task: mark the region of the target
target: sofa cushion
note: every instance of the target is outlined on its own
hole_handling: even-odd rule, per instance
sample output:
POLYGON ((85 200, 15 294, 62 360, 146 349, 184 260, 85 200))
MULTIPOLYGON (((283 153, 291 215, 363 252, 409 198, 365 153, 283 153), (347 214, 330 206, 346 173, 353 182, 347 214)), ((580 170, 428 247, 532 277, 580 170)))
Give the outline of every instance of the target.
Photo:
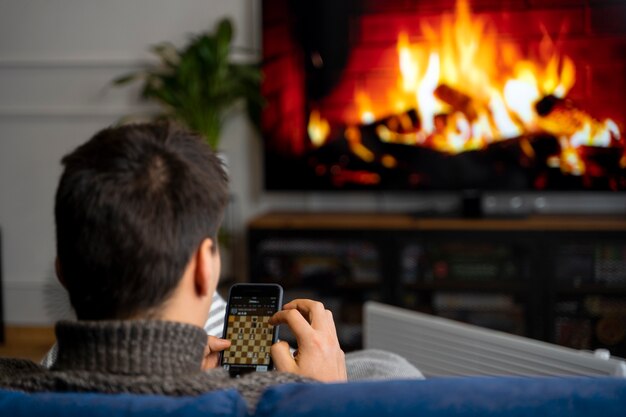
POLYGON ((61 417, 82 416, 92 417, 151 416, 218 416, 243 417, 248 415, 245 402, 236 390, 228 390, 208 393, 195 397, 190 396, 182 397, 171 397, 154 395, 77 393, 28 393, 0 390, 0 416, 15 417, 57 416, 61 417))
POLYGON ((257 411, 258 417, 351 416, 398 416, 409 415, 435 417, 444 416, 497 416, 510 417, 536 415, 565 416, 569 417, 599 415, 603 417, 626 415, 626 379, 602 377, 448 377, 420 381, 416 380, 338 384, 291 384, 269 388, 261 399, 257 411))

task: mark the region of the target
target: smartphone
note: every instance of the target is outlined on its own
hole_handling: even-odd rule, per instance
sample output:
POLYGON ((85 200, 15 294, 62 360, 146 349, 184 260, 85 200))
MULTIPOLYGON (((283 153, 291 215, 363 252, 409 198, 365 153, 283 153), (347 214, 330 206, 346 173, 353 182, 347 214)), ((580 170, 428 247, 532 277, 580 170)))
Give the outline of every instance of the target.
POLYGON ((277 284, 235 284, 230 288, 224 328, 224 338, 232 341, 231 347, 221 353, 221 366, 234 377, 250 372, 265 372, 274 369, 269 347, 278 340, 278 326, 275 327, 269 324, 269 318, 282 308, 283 288, 277 284))

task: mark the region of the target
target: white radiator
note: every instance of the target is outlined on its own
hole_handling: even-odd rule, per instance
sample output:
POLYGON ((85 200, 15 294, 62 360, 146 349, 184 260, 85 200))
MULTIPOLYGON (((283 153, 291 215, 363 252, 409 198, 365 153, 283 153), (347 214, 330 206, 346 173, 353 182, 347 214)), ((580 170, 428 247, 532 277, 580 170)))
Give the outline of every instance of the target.
POLYGON ((367 302, 364 306, 364 347, 391 351, 404 357, 418 368, 426 377, 439 376, 482 375, 519 375, 523 376, 538 375, 550 376, 563 375, 603 375, 626 376, 626 362, 612 358, 604 359, 592 353, 568 348, 429 315, 373 302, 367 302))

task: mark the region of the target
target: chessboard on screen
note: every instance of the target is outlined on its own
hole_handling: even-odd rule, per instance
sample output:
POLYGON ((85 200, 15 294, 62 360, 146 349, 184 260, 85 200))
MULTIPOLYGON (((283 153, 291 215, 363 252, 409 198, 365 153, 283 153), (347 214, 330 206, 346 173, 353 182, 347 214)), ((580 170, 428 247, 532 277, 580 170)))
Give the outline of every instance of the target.
POLYGON ((232 346, 223 352, 223 368, 228 370, 233 366, 238 366, 243 365, 252 368, 257 371, 265 371, 269 370, 271 361, 270 350, 273 340, 274 327, 269 324, 269 316, 241 315, 236 315, 230 314, 228 318, 227 331, 226 338, 232 341, 232 346))

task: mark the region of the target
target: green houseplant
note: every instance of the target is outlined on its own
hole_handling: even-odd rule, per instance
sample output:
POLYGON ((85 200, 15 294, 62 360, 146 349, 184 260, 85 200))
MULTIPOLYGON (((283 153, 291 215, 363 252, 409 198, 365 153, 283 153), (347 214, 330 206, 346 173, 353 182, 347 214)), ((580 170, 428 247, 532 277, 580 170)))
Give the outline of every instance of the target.
POLYGON ((221 130, 225 117, 240 103, 245 102, 248 114, 253 122, 258 126, 260 111, 263 101, 260 91, 261 71, 257 65, 230 62, 229 55, 232 50, 233 26, 229 19, 224 19, 218 22, 213 32, 205 32, 191 37, 188 44, 179 49, 167 41, 151 47, 151 51, 160 59, 157 64, 147 66, 141 70, 125 75, 114 80, 114 85, 123 85, 142 80, 141 98, 158 103, 162 109, 162 113, 155 115, 155 119, 173 120, 202 135, 214 150, 218 148, 221 130))

